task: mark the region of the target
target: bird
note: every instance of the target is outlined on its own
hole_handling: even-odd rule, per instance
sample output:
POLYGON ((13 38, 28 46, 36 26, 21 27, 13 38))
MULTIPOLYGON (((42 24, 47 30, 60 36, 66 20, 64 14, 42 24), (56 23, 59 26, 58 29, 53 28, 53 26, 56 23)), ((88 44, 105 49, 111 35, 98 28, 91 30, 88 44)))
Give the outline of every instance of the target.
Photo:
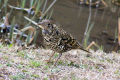
MULTIPOLYGON (((50 20, 45 20, 47 19, 40 21, 42 22, 37 23, 33 21, 31 22, 38 26, 42 29, 42 34, 45 48, 53 50, 54 52, 50 57, 48 61, 49 63, 51 59, 55 53, 55 52, 59 53, 59 55, 54 64, 55 66, 62 55, 62 53, 69 51, 73 49, 80 49, 88 53, 90 53, 90 52, 84 49, 81 45, 72 35, 68 33, 59 26, 55 24, 50 20)), ((26 17, 24 18, 28 20, 31 21, 29 18, 26 17)))

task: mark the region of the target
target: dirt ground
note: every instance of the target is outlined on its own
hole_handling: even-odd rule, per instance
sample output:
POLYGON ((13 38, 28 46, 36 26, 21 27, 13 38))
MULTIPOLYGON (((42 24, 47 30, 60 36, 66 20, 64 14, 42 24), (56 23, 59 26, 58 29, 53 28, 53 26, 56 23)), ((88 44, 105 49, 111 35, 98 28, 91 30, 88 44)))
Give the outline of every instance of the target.
POLYGON ((55 54, 53 58, 51 63, 48 64, 46 61, 50 58, 48 57, 54 52, 50 50, 40 49, 27 49, 18 51, 16 50, 20 47, 16 46, 5 46, 1 44, 0 45, 0 80, 120 80, 120 54, 118 53, 105 53, 102 51, 101 50, 95 51, 90 50, 91 52, 92 53, 87 53, 83 51, 79 50, 73 50, 63 53, 62 57, 61 57, 56 66, 53 65, 54 61, 58 56, 58 53, 55 54))

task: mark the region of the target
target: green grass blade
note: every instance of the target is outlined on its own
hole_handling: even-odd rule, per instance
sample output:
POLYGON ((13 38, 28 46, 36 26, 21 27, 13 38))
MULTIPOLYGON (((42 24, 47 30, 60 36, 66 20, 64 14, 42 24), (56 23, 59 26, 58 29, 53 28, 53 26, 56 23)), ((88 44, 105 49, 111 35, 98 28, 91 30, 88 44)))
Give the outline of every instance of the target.
POLYGON ((36 33, 34 39, 33 44, 35 44, 38 36, 38 32, 39 33, 36 29, 36 33))
POLYGON ((114 43, 118 37, 118 30, 116 26, 115 32, 115 36, 114 43))
POLYGON ((12 21, 12 23, 10 31, 10 40, 13 41, 13 35, 14 29, 15 23, 14 25, 15 21, 15 16, 12 21))
POLYGON ((33 6, 36 6, 39 0, 34 0, 34 2, 33 6))
POLYGON ((54 9, 51 10, 48 20, 49 19, 52 17, 54 9))
POLYGON ((26 40, 26 44, 29 44, 31 37, 31 35, 29 33, 26 40))
POLYGON ((41 17, 42 20, 44 17, 52 7, 56 2, 58 0, 54 0, 46 10, 41 17))
POLYGON ((92 23, 89 28, 86 35, 84 42, 84 46, 86 49, 88 42, 88 38, 89 40, 90 33, 94 26, 94 23, 92 23))
POLYGON ((24 8, 26 3, 26 0, 22 0, 21 4, 21 8, 24 8))
POLYGON ((40 0, 39 0, 37 4, 36 11, 35 10, 36 14, 39 12, 42 5, 43 4, 43 0, 42 1, 40 0))
POLYGON ((7 8, 8 0, 5 0, 4 3, 5 13, 7 13, 7 8))
POLYGON ((45 0, 45 2, 43 6, 42 13, 44 13, 48 0, 45 0))
POLYGON ((0 8, 2 5, 1 4, 1 0, 0 1, 0 8))
POLYGON ((30 7, 32 7, 34 3, 34 0, 30 0, 30 7))

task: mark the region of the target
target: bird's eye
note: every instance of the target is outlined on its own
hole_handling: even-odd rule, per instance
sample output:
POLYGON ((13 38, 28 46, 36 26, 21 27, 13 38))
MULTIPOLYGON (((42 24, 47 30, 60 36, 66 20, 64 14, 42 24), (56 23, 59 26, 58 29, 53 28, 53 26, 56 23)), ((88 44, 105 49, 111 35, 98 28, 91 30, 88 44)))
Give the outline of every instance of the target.
POLYGON ((52 24, 48 23, 48 27, 51 27, 51 25, 52 24))
POLYGON ((53 25, 49 23, 48 24, 48 28, 53 29, 53 25))
POLYGON ((48 27, 49 26, 52 24, 48 23, 48 27))
POLYGON ((59 33, 59 31, 57 29, 56 32, 57 36, 59 33))

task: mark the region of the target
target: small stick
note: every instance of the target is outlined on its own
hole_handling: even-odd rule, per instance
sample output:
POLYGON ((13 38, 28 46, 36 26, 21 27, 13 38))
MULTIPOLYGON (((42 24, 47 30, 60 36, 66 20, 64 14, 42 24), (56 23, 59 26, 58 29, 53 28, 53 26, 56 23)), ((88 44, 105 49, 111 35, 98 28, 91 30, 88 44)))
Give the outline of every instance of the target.
POLYGON ((10 14, 8 12, 5 17, 4 24, 5 26, 9 26, 10 24, 9 23, 9 19, 8 21, 10 14))
POLYGON ((108 7, 107 3, 103 0, 100 1, 104 4, 104 6, 108 7))
POLYGON ((22 10, 27 11, 30 10, 26 8, 22 8, 11 6, 13 5, 8 5, 9 7, 17 10, 22 10))
POLYGON ((98 49, 99 47, 93 40, 88 46, 86 49, 86 50, 90 49, 93 45, 97 47, 98 49))

